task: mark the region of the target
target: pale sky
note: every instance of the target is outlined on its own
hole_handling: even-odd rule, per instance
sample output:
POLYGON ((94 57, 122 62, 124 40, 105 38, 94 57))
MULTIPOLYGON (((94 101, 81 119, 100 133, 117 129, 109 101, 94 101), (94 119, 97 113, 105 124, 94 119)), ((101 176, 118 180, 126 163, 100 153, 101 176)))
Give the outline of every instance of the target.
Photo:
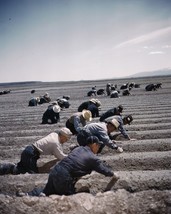
POLYGON ((0 0, 0 82, 41 81, 59 81, 107 79, 127 76, 136 73, 171 68, 171 0, 0 0))

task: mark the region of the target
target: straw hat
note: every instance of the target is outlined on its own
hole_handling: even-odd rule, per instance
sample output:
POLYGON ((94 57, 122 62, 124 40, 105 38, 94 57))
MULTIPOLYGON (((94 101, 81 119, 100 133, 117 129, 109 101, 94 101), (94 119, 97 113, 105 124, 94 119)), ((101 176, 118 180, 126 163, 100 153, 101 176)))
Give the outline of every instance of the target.
POLYGON ((96 104, 96 99, 93 98, 89 100, 91 102, 95 104, 96 104))
POLYGON ((115 126, 117 130, 120 124, 119 123, 116 119, 113 119, 107 122, 111 123, 114 127, 115 126))
POLYGON ((96 103, 97 107, 100 107, 101 106, 101 102, 97 99, 96 98, 96 103))
POLYGON ((85 120, 90 121, 92 120, 92 115, 91 111, 87 110, 83 110, 82 113, 83 116, 85 120))
POLYGON ((97 107, 100 107, 101 106, 101 102, 97 99, 92 98, 91 100, 90 98, 90 102, 94 103, 97 107))

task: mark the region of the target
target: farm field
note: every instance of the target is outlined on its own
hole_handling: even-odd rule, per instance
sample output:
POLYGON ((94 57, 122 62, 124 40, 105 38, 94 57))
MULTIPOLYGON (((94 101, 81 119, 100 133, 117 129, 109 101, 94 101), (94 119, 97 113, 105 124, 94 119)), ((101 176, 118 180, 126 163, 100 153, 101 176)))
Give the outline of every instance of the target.
MULTIPOLYGON (((0 163, 18 163, 22 150, 28 145, 52 132, 64 127, 67 119, 72 113, 76 112, 79 105, 83 102, 88 100, 87 93, 95 85, 97 89, 104 88, 108 82, 118 85, 118 90, 122 84, 129 82, 134 82, 140 84, 140 88, 132 88, 130 96, 122 96, 122 90, 119 98, 111 98, 106 95, 97 95, 96 98, 100 100, 102 104, 100 114, 111 108, 121 104, 124 108, 123 115, 132 114, 134 119, 132 124, 126 126, 129 136, 136 139, 135 141, 130 141, 119 138, 117 140, 119 145, 123 147, 124 152, 120 153, 105 147, 99 157, 112 167, 113 170, 119 174, 120 178, 110 191, 102 193, 110 179, 95 172, 79 180, 77 187, 89 186, 90 193, 81 193, 71 196, 59 196, 55 195, 48 197, 33 197, 25 196, 21 198, 14 195, 19 187, 25 192, 31 190, 36 186, 45 186, 49 174, 42 174, 0 175, 0 213, 4 214, 25 213, 40 213, 44 214, 51 213, 89 213, 93 214, 108 213, 136 213, 171 213, 171 76, 162 76, 158 77, 148 77, 129 79, 119 79, 88 81, 58 82, 40 82, 1 84, 0 90, 12 89, 10 94, 0 95, 0 163), (42 115, 49 105, 48 103, 32 107, 28 107, 28 102, 32 96, 44 95, 47 91, 53 101, 64 95, 70 95, 70 108, 60 111, 60 122, 53 125, 45 124, 41 124, 42 115), (145 86, 151 83, 158 83, 162 82, 162 87, 155 91, 146 91, 145 86), (30 93, 33 89, 36 91, 34 95, 30 93)), ((68 154, 70 145, 76 143, 76 138, 74 135, 69 142, 64 145, 64 151, 68 154)), ((46 156, 40 158, 39 163, 41 165, 54 158, 46 156)), ((98 122, 100 118, 93 118, 93 122, 98 122)))

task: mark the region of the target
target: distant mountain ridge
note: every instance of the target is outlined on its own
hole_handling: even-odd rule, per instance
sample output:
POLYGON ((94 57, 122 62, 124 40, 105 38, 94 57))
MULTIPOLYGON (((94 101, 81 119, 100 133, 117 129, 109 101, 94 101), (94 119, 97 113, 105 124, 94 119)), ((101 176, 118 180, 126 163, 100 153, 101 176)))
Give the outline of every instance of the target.
POLYGON ((171 69, 169 68, 165 68, 167 69, 163 69, 154 71, 141 72, 131 75, 125 77, 129 77, 127 78, 131 77, 141 77, 156 76, 171 75, 171 69))
MULTIPOLYGON (((166 68, 164 69, 163 69, 152 71, 141 72, 126 76, 122 77, 113 78, 111 79, 115 79, 132 78, 146 77, 161 76, 170 76, 171 74, 171 68, 166 68)), ((18 86, 36 84, 34 85, 44 83, 46 82, 40 81, 22 81, 24 82, 20 81, 22 82, 9 82, 1 83, 0 81, 0 85, 1 87, 3 86, 18 85, 18 86)), ((107 80, 111 80, 109 79, 98 79, 96 80, 80 80, 81 81, 85 82, 86 81, 90 81, 107 80)), ((58 81, 62 83, 61 84, 64 82, 74 82, 76 81, 70 80, 72 81, 58 81)), ((75 82, 79 82, 79 80, 78 81, 75 82)))

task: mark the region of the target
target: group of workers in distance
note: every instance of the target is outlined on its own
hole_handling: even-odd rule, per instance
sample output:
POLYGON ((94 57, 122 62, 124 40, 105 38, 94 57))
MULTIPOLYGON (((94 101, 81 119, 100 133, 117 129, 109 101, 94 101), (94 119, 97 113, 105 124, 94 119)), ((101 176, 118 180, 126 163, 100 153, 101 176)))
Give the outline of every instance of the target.
MULTIPOLYGON (((93 171, 95 171, 104 175, 112 177, 113 183, 115 183, 120 177, 115 173, 96 155, 101 152, 105 146, 115 150, 120 153, 123 152, 122 147, 118 146, 115 140, 118 130, 126 140, 132 140, 127 133, 127 132, 123 125, 130 124, 133 120, 132 114, 122 117, 123 106, 121 105, 108 110, 100 116, 98 110, 102 103, 96 99, 90 99, 90 100, 81 104, 78 108, 78 112, 73 113, 66 121, 65 125, 66 127, 61 128, 57 131, 51 133, 28 146, 22 151, 20 160, 17 164, 13 163, 5 163, 0 165, 0 175, 9 174, 18 175, 16 174, 33 173, 42 173, 42 168, 37 166, 37 160, 43 155, 53 155, 56 159, 51 163, 47 163, 49 171, 47 171, 49 175, 47 183, 43 189, 36 188, 29 192, 23 193, 20 189, 17 193, 17 196, 22 196, 26 195, 35 196, 48 196, 52 194, 65 195, 71 195, 76 193, 75 186, 76 182, 83 176, 89 174, 93 171), (63 150, 63 144, 69 141, 72 136, 75 136, 77 140, 77 146, 73 147, 69 153, 70 154, 65 154, 63 150), (92 121, 94 117, 99 117, 99 122, 94 122, 92 121)), ((58 104, 53 102, 48 108, 52 111, 59 113, 58 104)), ((41 123, 47 123, 45 115, 41 123)), ((56 121, 59 121, 60 117, 56 115, 56 121)))

